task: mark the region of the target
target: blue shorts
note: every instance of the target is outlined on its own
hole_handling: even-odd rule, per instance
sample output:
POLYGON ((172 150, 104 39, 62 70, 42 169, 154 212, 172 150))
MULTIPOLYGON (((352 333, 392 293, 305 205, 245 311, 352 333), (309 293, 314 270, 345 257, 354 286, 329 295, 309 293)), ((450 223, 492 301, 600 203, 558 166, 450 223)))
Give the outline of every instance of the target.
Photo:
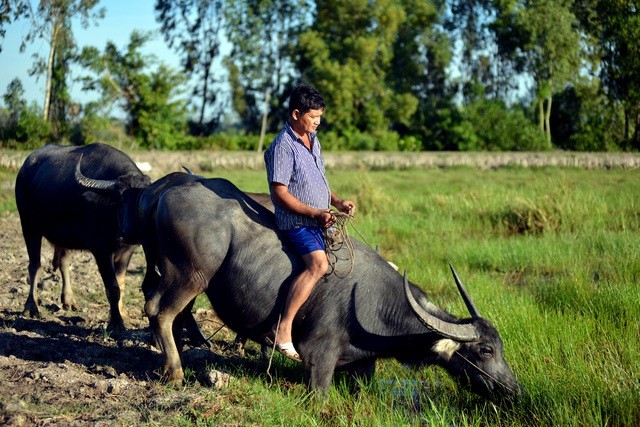
POLYGON ((325 251, 325 245, 322 228, 318 227, 300 227, 284 231, 294 245, 299 255, 304 255, 319 250, 325 251))

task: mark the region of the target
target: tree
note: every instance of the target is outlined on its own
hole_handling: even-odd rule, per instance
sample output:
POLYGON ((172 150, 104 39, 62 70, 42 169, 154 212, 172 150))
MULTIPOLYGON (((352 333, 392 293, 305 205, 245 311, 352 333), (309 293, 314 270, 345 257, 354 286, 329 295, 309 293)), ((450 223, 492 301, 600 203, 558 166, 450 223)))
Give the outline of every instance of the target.
POLYGON ((452 53, 451 40, 439 24, 442 18, 439 10, 442 5, 438 1, 406 0, 402 2, 407 20, 400 27, 393 45, 393 56, 387 80, 394 93, 409 93, 417 99, 418 105, 413 114, 407 117, 403 117, 391 115, 393 128, 403 135, 412 134, 420 138, 424 149, 455 149, 454 145, 451 141, 451 130, 459 115, 453 101, 453 91, 450 85, 448 69, 451 63, 452 53))
POLYGON ((11 119, 17 124, 21 114, 26 108, 26 102, 24 99, 24 88, 21 81, 18 79, 13 79, 8 86, 6 92, 3 97, 4 102, 10 114, 11 119))
POLYGON ((225 11, 228 37, 233 47, 225 63, 229 72, 230 81, 232 88, 232 101, 234 108, 240 116, 245 129, 250 131, 260 129, 261 139, 258 145, 260 150, 266 129, 274 130, 281 125, 285 103, 292 81, 298 75, 291 58, 298 34, 308 26, 308 11, 311 7, 306 0, 260 0, 250 1, 230 0, 225 11))
POLYGON ((545 136, 549 145, 551 145, 551 128, 550 119, 553 95, 562 91, 570 80, 578 75, 581 65, 581 45, 580 34, 576 29, 579 23, 572 10, 573 0, 505 0, 498 3, 498 17, 492 27, 497 34, 497 41, 500 55, 523 64, 526 71, 531 73, 536 83, 536 97, 538 108, 538 121, 540 130, 545 136))
POLYGON ((35 103, 29 107, 24 98, 24 89, 20 79, 14 79, 9 84, 3 98, 6 108, 7 114, 0 108, 0 140, 4 148, 12 148, 33 149, 39 147, 45 139, 50 135, 51 131, 49 123, 42 119, 38 106, 35 103))
POLYGON ((198 129, 197 133, 201 133, 208 127, 210 131, 219 122, 221 111, 217 94, 218 90, 219 77, 214 72, 214 62, 220 58, 221 34, 224 22, 223 11, 226 5, 225 0, 155 0, 156 19, 161 25, 161 30, 170 47, 175 49, 181 57, 182 67, 189 78, 194 78, 193 97, 199 100, 198 129), (213 108, 214 112, 209 126, 205 126, 205 114, 208 107, 213 108))
POLYGON ((135 31, 131 34, 129 44, 123 53, 111 42, 107 43, 105 50, 101 53, 94 47, 84 47, 81 57, 83 65, 93 72, 95 76, 84 76, 84 90, 99 90, 102 97, 101 104, 107 106, 118 104, 127 115, 127 132, 138 139, 143 148, 178 148, 186 125, 186 109, 184 100, 180 97, 184 79, 182 74, 157 61, 153 55, 143 55, 141 51, 143 46, 149 39, 149 35, 135 31))
POLYGON ((418 2, 400 2, 385 0, 374 2, 362 0, 343 0, 333 1, 317 0, 316 5, 315 23, 299 37, 297 66, 305 80, 313 82, 326 98, 329 106, 325 115, 328 127, 341 131, 355 129, 373 133, 389 129, 394 120, 408 121, 417 109, 418 101, 411 91, 396 92, 387 80, 394 55, 393 47, 400 30, 407 22, 406 4, 420 5, 418 2))
MULTIPOLYGON (((478 101, 477 97, 506 100, 512 99, 517 83, 518 73, 522 71, 522 63, 513 56, 498 55, 496 35, 494 26, 496 19, 498 2, 487 0, 446 0, 446 12, 443 16, 443 25, 452 40, 452 44, 456 47, 455 51, 456 77, 451 79, 451 84, 457 85, 456 91, 462 98, 463 102, 471 102, 478 101)), ((515 39, 509 38, 500 41, 507 45, 515 39)), ((502 51, 514 52, 509 47, 502 51)))
POLYGON ((67 81, 70 63, 74 57, 76 48, 72 30, 72 19, 79 18, 83 27, 87 27, 90 21, 101 19, 104 15, 104 9, 95 10, 100 0, 40 0, 35 10, 31 1, 23 0, 8 1, 3 0, 0 16, 0 30, 4 22, 11 22, 11 15, 14 20, 23 19, 31 22, 31 28, 22 41, 20 49, 23 52, 28 44, 40 39, 46 41, 49 46, 49 52, 46 59, 37 56, 29 75, 38 75, 45 74, 45 96, 43 104, 43 117, 52 123, 53 135, 56 139, 65 127, 66 113, 70 101, 67 91, 67 81))
POLYGON ((624 117, 624 128, 621 146, 626 149, 640 149, 640 79, 637 74, 640 67, 640 2, 636 0, 575 0, 574 9, 586 33, 595 41, 595 53, 600 59, 600 77, 607 95, 611 102, 609 104, 611 109, 621 106, 624 117))
MULTIPOLYGON (((6 32, 5 25, 8 25, 24 16, 29 12, 30 4, 28 0, 0 0, 0 40, 4 39, 6 32)), ((2 52, 2 45, 0 42, 0 52, 2 52)))

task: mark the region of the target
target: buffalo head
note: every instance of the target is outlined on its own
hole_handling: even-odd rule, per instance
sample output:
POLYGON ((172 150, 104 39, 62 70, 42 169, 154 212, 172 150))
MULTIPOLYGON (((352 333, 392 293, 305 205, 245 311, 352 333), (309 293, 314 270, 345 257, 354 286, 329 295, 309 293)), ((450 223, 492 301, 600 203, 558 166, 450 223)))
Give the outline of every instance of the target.
POLYGON ((507 364, 503 356, 503 343, 499 334, 493 325, 481 316, 468 295, 454 268, 450 265, 453 276, 459 291, 472 318, 454 323, 442 320, 431 313, 416 301, 411 291, 405 274, 404 282, 405 294, 412 309, 421 322, 430 330, 442 337, 433 344, 432 350, 436 358, 436 363, 443 367, 455 378, 478 394, 487 397, 505 397, 510 398, 517 397, 521 392, 521 388, 516 378, 507 364))

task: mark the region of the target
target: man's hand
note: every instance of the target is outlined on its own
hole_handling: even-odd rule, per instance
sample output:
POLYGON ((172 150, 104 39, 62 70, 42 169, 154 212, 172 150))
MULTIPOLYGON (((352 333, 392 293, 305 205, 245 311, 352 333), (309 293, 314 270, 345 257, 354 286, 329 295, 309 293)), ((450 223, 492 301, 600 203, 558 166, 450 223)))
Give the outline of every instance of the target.
POLYGON ((347 214, 353 217, 355 213, 356 209, 355 203, 353 201, 349 200, 344 200, 337 204, 336 207, 339 211, 347 214))
POLYGON ((314 217, 313 217, 316 221, 320 227, 327 228, 331 227, 335 222, 335 218, 333 214, 332 214, 330 210, 318 210, 314 217))

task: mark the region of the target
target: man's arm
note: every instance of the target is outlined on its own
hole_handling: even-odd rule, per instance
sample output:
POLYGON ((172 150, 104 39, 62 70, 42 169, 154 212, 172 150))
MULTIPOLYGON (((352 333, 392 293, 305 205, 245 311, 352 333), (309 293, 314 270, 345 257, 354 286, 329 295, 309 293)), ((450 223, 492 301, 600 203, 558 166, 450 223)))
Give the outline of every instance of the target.
POLYGON ((283 208, 298 215, 306 216, 315 220, 319 226, 327 228, 334 223, 334 219, 329 210, 325 210, 313 208, 303 203, 289 192, 287 186, 281 183, 273 182, 271 184, 273 197, 276 203, 283 208))
POLYGON ((343 200, 338 197, 335 193, 331 192, 331 205, 335 206, 339 211, 347 214, 353 216, 355 213, 356 207, 354 202, 350 200, 343 200))

